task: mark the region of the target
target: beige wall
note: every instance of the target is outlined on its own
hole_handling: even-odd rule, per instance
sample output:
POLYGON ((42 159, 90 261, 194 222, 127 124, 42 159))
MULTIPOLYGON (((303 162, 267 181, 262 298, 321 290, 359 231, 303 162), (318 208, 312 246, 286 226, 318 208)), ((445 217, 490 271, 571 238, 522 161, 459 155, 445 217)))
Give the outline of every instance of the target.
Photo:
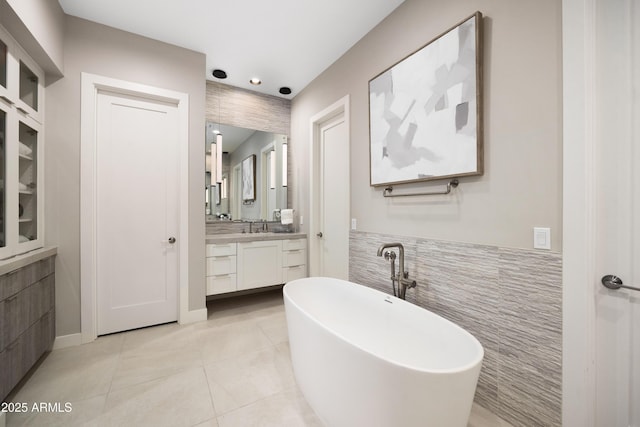
POLYGON ((189 93, 189 212, 189 254, 189 310, 205 308, 204 263, 204 195, 201 190, 204 186, 205 80, 202 73, 205 68, 205 55, 72 17, 67 16, 64 46, 65 77, 48 87, 46 97, 46 214, 46 244, 59 246, 56 268, 56 311, 58 336, 80 332, 80 81, 83 72, 189 93))
MULTIPOLYGON (((351 95, 351 217, 357 218, 358 230, 520 248, 532 248, 533 226, 550 227, 552 232, 552 251, 561 252, 561 181, 562 177, 561 112, 562 103, 561 70, 561 2, 554 0, 528 1, 496 0, 408 0, 300 93, 292 102, 292 139, 298 142, 293 167, 304 190, 308 186, 310 118, 345 95, 351 95), (476 10, 484 14, 484 61, 485 173, 480 177, 460 179, 461 184, 452 197, 434 196, 430 197, 383 199, 382 189, 369 187, 368 81, 476 10)), ((306 190, 292 195, 301 215, 308 215, 309 201, 306 190)))

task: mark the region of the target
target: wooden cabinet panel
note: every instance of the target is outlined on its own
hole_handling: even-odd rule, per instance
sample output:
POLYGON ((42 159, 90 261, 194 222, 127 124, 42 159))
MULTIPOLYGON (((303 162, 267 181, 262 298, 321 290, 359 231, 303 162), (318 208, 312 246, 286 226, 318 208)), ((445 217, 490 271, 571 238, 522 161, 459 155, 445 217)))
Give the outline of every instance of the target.
POLYGON ((282 242, 279 240, 267 241, 244 242, 238 243, 237 256, 237 276, 238 280, 237 289, 240 290, 256 288, 275 285, 282 283, 282 271, 281 267, 282 251, 282 242))
POLYGON ((207 295, 212 295, 224 293, 232 292, 237 290, 237 279, 236 274, 227 274, 229 275, 211 276, 206 278, 207 295))
POLYGON ((0 286, 5 286, 0 303, 0 400, 4 399, 7 395, 44 353, 51 350, 55 337, 55 278, 53 256, 48 260, 37 261, 0 277, 0 286))
POLYGON ((282 266, 285 267, 304 265, 306 265, 306 260, 307 256, 306 254, 306 250, 300 249, 301 250, 283 251, 283 262, 282 266))
POLYGON ((206 296, 236 291, 236 274, 237 268, 236 243, 231 243, 227 244, 210 244, 206 245, 206 296))
POLYGON ((288 251, 306 249, 307 244, 307 240, 305 239, 290 239, 286 240, 283 240, 283 251, 288 251))
POLYGON ((294 280, 302 278, 307 277, 307 269, 306 265, 297 265, 299 266, 287 267, 283 268, 283 279, 284 283, 294 280))
POLYGON ((206 257, 223 256, 227 256, 236 255, 236 243, 231 243, 227 244, 210 244, 206 245, 206 257))
POLYGON ((222 257, 211 257, 206 259, 206 275, 209 276, 226 275, 236 273, 236 256, 226 256, 222 257))
POLYGON ((283 241, 283 280, 285 283, 300 278, 307 277, 307 239, 293 239, 289 240, 283 241))

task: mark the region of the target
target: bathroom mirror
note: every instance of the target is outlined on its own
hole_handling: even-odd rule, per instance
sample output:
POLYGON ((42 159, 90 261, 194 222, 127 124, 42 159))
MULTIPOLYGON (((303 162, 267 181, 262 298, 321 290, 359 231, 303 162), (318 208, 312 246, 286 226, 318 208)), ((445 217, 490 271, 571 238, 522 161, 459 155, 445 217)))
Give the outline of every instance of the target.
POLYGON ((207 221, 230 220, 275 220, 279 210, 287 208, 287 167, 288 147, 286 135, 277 134, 225 125, 208 121, 206 125, 205 210, 207 221), (222 149, 218 149, 217 142, 222 139, 222 149), (254 188, 248 188, 249 182, 254 188))

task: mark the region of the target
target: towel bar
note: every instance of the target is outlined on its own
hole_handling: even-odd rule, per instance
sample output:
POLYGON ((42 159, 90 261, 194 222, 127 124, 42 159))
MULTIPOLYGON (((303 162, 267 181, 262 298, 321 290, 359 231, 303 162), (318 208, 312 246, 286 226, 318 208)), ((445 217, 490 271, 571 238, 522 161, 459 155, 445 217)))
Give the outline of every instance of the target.
POLYGON ((383 196, 386 197, 405 197, 412 196, 435 195, 445 195, 451 192, 452 188, 456 188, 459 184, 458 179, 452 179, 447 183, 446 190, 442 191, 434 192, 408 193, 398 194, 392 194, 393 188, 392 186, 389 186, 384 189, 383 196))

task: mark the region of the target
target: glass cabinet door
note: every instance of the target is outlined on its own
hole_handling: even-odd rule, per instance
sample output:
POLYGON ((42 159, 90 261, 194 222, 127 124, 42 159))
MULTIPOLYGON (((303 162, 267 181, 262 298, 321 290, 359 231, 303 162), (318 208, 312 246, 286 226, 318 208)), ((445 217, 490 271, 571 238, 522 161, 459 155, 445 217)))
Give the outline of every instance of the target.
POLYGON ((0 260, 7 259, 43 246, 44 227, 43 202, 44 197, 43 162, 43 131, 44 73, 7 32, 0 26, 0 260))
POLYGON ((2 102, 6 105, 12 105, 14 102, 13 98, 16 93, 17 83, 13 83, 12 80, 15 80, 13 69, 15 65, 15 61, 12 53, 14 42, 12 38, 0 27, 0 102, 2 102))
POLYGON ((19 125, 18 166, 18 217, 19 229, 18 242, 21 244, 37 239, 38 235, 38 213, 37 198, 38 166, 37 162, 38 146, 38 132, 34 129, 21 121, 19 125))
POLYGON ((39 77, 22 61, 20 61, 19 97, 22 102, 36 112, 39 110, 38 99, 39 77))

